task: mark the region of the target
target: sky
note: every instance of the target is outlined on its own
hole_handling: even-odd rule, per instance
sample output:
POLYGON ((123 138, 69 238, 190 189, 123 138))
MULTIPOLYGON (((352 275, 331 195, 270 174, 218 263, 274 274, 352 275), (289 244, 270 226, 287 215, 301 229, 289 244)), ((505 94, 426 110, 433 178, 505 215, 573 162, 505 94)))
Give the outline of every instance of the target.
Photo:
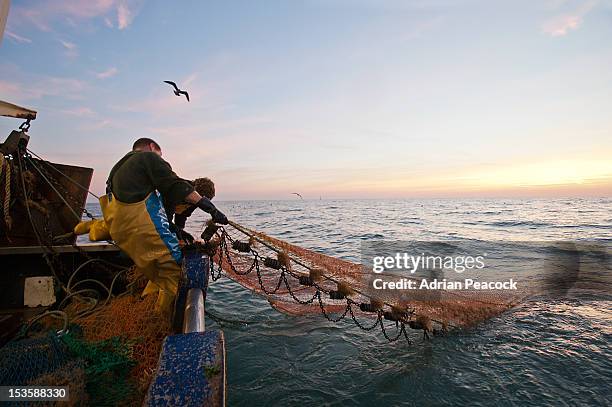
MULTIPOLYGON (((99 0, 12 1, 0 53, 0 99, 38 110, 38 118, 31 124, 29 149, 51 161, 95 168, 92 190, 100 195, 109 170, 140 136, 154 138, 162 147, 163 155, 180 177, 191 179, 206 175, 215 181, 218 200, 249 199, 294 199, 292 192, 300 192, 306 199, 492 197, 612 197, 612 0, 470 1, 425 0, 185 1, 99 0), (190 93, 191 102, 175 96, 163 80, 173 80, 190 93)), ((20 124, 17 119, 0 118, 0 138, 20 124)))

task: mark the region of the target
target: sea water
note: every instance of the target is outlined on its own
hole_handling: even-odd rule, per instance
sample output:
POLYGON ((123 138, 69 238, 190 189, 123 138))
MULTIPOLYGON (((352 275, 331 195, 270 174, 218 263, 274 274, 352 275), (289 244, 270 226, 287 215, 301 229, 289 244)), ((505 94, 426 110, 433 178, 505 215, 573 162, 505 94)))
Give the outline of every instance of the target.
MULTIPOLYGON (((363 332, 350 321, 331 324, 320 315, 292 317, 276 312, 266 301, 225 277, 210 285, 207 301, 208 310, 223 318, 245 323, 219 325, 207 318, 207 327, 225 331, 227 356, 228 406, 339 405, 556 405, 606 405, 612 393, 612 288, 608 285, 588 295, 556 297, 536 295, 501 315, 468 330, 424 342, 420 333, 411 334, 412 346, 405 342, 387 343, 379 331, 363 332)), ((504 200, 298 200, 282 201, 221 201, 216 204, 232 220, 270 235, 325 254, 356 262, 360 262, 360 245, 363 240, 437 240, 473 239, 483 241, 563 241, 594 242, 609 249, 612 244, 612 199, 504 200)), ((198 237, 209 215, 197 211, 189 220, 187 229, 198 237)), ((608 258, 602 265, 601 273, 610 273, 610 262, 608 258)))

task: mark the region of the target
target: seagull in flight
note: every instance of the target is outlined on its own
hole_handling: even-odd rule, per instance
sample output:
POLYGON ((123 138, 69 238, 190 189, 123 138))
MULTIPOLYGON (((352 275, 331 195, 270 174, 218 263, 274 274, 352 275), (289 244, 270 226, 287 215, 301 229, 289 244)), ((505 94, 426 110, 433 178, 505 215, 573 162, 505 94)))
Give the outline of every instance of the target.
POLYGON ((185 95, 188 102, 190 101, 189 96, 189 95, 186 91, 180 90, 177 86, 175 82, 169 81, 163 81, 168 84, 169 84, 174 87, 174 94, 177 96, 181 96, 179 95, 183 94, 185 95))
POLYGON ((301 198, 302 199, 303 199, 302 195, 296 192, 291 193, 298 196, 301 198))

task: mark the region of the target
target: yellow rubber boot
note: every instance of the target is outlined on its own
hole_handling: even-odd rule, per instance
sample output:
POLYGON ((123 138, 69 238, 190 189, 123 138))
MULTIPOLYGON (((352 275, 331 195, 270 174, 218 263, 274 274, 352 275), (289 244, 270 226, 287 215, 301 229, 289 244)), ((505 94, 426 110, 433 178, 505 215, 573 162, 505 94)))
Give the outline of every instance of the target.
POLYGON ((174 309, 175 295, 168 291, 160 290, 159 292, 157 301, 155 305, 155 310, 168 319, 170 319, 173 313, 174 309))

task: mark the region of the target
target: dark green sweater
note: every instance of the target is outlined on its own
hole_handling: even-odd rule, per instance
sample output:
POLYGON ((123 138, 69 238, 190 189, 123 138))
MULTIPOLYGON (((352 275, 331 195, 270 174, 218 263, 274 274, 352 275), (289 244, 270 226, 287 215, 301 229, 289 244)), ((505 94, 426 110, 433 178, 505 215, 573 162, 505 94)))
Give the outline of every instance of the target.
POLYGON ((132 151, 127 154, 113 167, 109 175, 110 187, 114 196, 121 202, 128 203, 134 203, 144 200, 148 194, 155 190, 159 191, 162 196, 165 206, 175 205, 184 200, 187 195, 194 191, 193 185, 187 181, 178 177, 172 170, 170 164, 153 152, 132 151))

